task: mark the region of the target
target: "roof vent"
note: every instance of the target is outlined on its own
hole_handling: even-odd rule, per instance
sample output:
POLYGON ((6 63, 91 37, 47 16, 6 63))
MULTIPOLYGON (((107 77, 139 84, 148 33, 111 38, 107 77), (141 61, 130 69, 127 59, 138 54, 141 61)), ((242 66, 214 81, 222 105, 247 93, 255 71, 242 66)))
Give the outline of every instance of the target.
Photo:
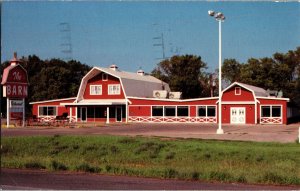
POLYGON ((117 71, 118 70, 118 66, 114 64, 112 64, 109 68, 112 70, 117 71))
POLYGON ((144 76, 145 74, 145 72, 144 71, 140 69, 140 70, 137 71, 137 74, 141 76, 144 76))

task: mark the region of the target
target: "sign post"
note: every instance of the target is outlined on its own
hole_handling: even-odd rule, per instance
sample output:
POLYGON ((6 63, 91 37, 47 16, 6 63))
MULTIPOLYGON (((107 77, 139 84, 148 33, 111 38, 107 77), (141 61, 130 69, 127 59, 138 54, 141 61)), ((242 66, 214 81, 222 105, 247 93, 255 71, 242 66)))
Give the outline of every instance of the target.
POLYGON ((10 120, 13 119, 22 119, 22 125, 24 128, 25 124, 25 98, 27 97, 28 93, 28 80, 27 71, 20 65, 21 61, 17 59, 17 55, 18 54, 14 53, 14 58, 10 61, 10 65, 4 69, 3 74, 2 80, 1 84, 3 85, 3 97, 7 97, 7 127, 11 126, 10 125, 10 120))

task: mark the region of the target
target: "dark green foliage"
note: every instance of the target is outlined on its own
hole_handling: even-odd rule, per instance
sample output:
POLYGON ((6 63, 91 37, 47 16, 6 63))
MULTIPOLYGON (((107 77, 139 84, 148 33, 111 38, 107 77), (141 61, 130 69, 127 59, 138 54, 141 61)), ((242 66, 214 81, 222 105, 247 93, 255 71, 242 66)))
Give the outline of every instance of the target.
POLYGON ((152 75, 156 77, 169 84, 172 91, 178 91, 182 92, 182 98, 194 98, 198 97, 202 95, 203 88, 199 80, 204 73, 204 69, 206 68, 206 64, 202 61, 200 56, 188 55, 182 56, 174 56, 169 59, 164 60, 158 64, 158 66, 152 71, 152 75))
POLYGON ((222 78, 231 83, 236 81, 260 87, 265 89, 276 90, 283 90, 283 96, 291 99, 293 103, 300 105, 300 47, 298 47, 293 51, 291 50, 286 53, 275 53, 272 58, 267 57, 258 59, 254 58, 250 58, 246 63, 240 63, 234 59, 225 59, 223 63, 222 70, 222 78))

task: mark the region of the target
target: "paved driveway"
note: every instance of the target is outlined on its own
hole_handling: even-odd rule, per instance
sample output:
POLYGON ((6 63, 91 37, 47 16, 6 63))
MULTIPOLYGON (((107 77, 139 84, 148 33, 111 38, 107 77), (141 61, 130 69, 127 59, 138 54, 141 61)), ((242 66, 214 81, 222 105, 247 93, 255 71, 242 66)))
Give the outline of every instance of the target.
POLYGON ((300 124, 286 125, 223 125, 224 135, 216 135, 217 124, 182 124, 184 123, 176 124, 140 123, 135 124, 114 124, 108 125, 102 124, 91 124, 84 128, 49 127, 37 127, 15 128, 5 129, 7 128, 1 128, 1 136, 44 135, 64 134, 81 135, 114 135, 137 136, 154 136, 165 137, 188 138, 213 139, 226 140, 258 141, 265 142, 295 142, 298 137, 298 131, 300 124))

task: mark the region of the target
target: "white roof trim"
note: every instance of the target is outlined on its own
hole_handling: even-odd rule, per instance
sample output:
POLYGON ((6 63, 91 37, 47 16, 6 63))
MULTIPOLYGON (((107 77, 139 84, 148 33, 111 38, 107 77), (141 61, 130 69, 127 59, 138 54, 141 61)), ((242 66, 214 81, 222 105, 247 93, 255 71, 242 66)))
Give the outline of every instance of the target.
POLYGON ((270 97, 259 97, 261 96, 255 98, 259 99, 263 99, 276 100, 288 101, 289 103, 290 99, 288 98, 284 98, 270 97))
POLYGON ((65 101, 74 99, 75 102, 76 98, 77 97, 70 97, 72 98, 68 98, 56 99, 43 101, 31 102, 28 104, 35 104, 46 103, 60 101, 65 101))
POLYGON ((126 104, 127 101, 131 103, 129 100, 123 99, 87 99, 83 100, 79 101, 81 102, 74 103, 76 102, 72 103, 62 103, 59 105, 69 106, 92 105, 121 105, 126 104))
POLYGON ((137 99, 144 100, 159 101, 163 101, 178 102, 196 101, 209 100, 219 99, 217 98, 219 97, 212 97, 202 98, 186 99, 167 99, 151 98, 147 98, 135 97, 129 96, 126 98, 131 99, 137 99))
POLYGON ((234 105, 241 104, 255 104, 255 101, 239 101, 241 102, 237 101, 223 101, 220 103, 225 104, 236 104, 234 105))
POLYGON ((235 82, 233 83, 223 90, 222 93, 223 95, 223 91, 224 92, 236 85, 238 85, 252 92, 254 96, 255 99, 255 95, 253 90, 248 88, 249 87, 246 87, 238 82, 235 82))

